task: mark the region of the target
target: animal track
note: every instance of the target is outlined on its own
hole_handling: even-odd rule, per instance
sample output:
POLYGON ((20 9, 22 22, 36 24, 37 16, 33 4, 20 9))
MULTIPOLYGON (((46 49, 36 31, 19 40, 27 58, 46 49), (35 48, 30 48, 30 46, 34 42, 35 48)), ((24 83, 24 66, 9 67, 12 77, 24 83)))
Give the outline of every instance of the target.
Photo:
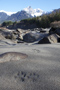
POLYGON ((40 53, 40 50, 36 49, 31 49, 35 52, 40 53))
POLYGON ((17 79, 21 81, 21 82, 25 82, 25 81, 29 80, 33 82, 37 82, 35 81, 39 80, 39 75, 34 72, 30 72, 20 71, 20 73, 19 71, 15 77, 15 79, 17 79))

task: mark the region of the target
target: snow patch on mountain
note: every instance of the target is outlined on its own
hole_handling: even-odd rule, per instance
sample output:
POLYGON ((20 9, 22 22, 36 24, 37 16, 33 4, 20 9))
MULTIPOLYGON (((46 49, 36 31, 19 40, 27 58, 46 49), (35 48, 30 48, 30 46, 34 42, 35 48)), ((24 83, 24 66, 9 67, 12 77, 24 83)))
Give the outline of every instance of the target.
POLYGON ((31 8, 31 6, 27 6, 29 7, 22 9, 24 10, 28 13, 32 15, 33 17, 36 16, 41 16, 44 12, 44 11, 38 8, 36 9, 31 8))
MULTIPOLYGON (((45 12, 39 8, 35 9, 34 10, 31 6, 27 6, 29 7, 22 9, 25 11, 29 14, 34 17, 35 16, 40 16, 45 12)), ((12 12, 1 10, 0 11, 1 12, 3 12, 10 16, 13 14, 18 13, 16 12, 12 12)))
POLYGON ((0 12, 3 12, 10 16, 11 15, 17 13, 15 12, 10 12, 2 10, 0 10, 0 12))

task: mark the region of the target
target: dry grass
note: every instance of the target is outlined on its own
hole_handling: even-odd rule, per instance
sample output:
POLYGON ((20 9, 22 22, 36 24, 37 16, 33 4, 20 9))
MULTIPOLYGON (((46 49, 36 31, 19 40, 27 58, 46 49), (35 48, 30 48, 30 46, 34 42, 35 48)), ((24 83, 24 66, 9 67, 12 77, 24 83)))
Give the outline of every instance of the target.
POLYGON ((53 27, 60 28, 60 21, 55 21, 51 23, 50 26, 53 27))

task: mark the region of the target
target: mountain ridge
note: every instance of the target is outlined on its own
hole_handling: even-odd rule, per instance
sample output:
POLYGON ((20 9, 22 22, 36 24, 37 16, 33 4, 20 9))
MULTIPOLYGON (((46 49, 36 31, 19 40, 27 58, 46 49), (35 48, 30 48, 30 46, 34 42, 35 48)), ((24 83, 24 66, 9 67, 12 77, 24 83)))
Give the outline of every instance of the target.
POLYGON ((0 12, 0 23, 2 23, 4 21, 9 21, 9 20, 14 22, 15 21, 19 21, 23 19, 31 18, 42 15, 43 14, 43 10, 39 9, 34 9, 30 6, 28 7, 23 9, 23 10, 16 12, 9 12, 2 10, 0 12), (4 14, 2 18, 1 16, 2 12, 4 14), (6 17, 5 15, 6 13, 6 17))
MULTIPOLYGON (((41 11, 42 13, 40 14, 41 15, 44 11, 39 8, 36 9, 33 9, 31 6, 29 6, 27 8, 25 8, 19 11, 26 11, 27 13, 31 14, 31 11, 35 13, 39 13, 41 11), (28 11, 27 10, 28 10, 28 11), (39 11, 39 12, 38 12, 39 11)), ((7 15, 11 16, 12 14, 16 14, 16 13, 19 12, 18 10, 17 12, 8 12, 8 11, 0 10, 0 12, 3 12, 6 13, 7 15)))
POLYGON ((34 10, 31 6, 27 6, 29 7, 22 9, 24 10, 28 13, 32 15, 34 17, 35 16, 39 16, 43 14, 45 12, 39 8, 35 9, 34 10))
POLYGON ((26 8, 25 8, 22 10, 17 12, 13 12, 13 14, 11 14, 12 12, 9 13, 12 15, 8 15, 8 12, 7 12, 3 10, 0 11, 0 23, 4 22, 5 21, 14 21, 12 22, 16 21, 19 21, 23 19, 26 19, 35 17, 40 16, 44 14, 49 14, 53 12, 56 12, 58 10, 59 12, 60 9, 56 9, 50 12, 45 12, 39 8, 35 9, 34 9, 30 6, 26 8))
POLYGON ((32 18, 32 16, 24 11, 23 10, 18 12, 14 14, 13 14, 6 19, 8 22, 8 20, 15 21, 19 21, 23 19, 32 18))

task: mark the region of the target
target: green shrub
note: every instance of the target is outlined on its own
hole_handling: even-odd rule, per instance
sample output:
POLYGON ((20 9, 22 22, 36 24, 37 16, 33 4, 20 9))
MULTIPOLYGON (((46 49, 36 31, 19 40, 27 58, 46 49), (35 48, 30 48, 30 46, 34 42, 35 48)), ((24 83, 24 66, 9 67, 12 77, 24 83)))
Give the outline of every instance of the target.
POLYGON ((2 23, 2 26, 6 26, 6 27, 13 24, 13 22, 11 21, 6 21, 2 23))

